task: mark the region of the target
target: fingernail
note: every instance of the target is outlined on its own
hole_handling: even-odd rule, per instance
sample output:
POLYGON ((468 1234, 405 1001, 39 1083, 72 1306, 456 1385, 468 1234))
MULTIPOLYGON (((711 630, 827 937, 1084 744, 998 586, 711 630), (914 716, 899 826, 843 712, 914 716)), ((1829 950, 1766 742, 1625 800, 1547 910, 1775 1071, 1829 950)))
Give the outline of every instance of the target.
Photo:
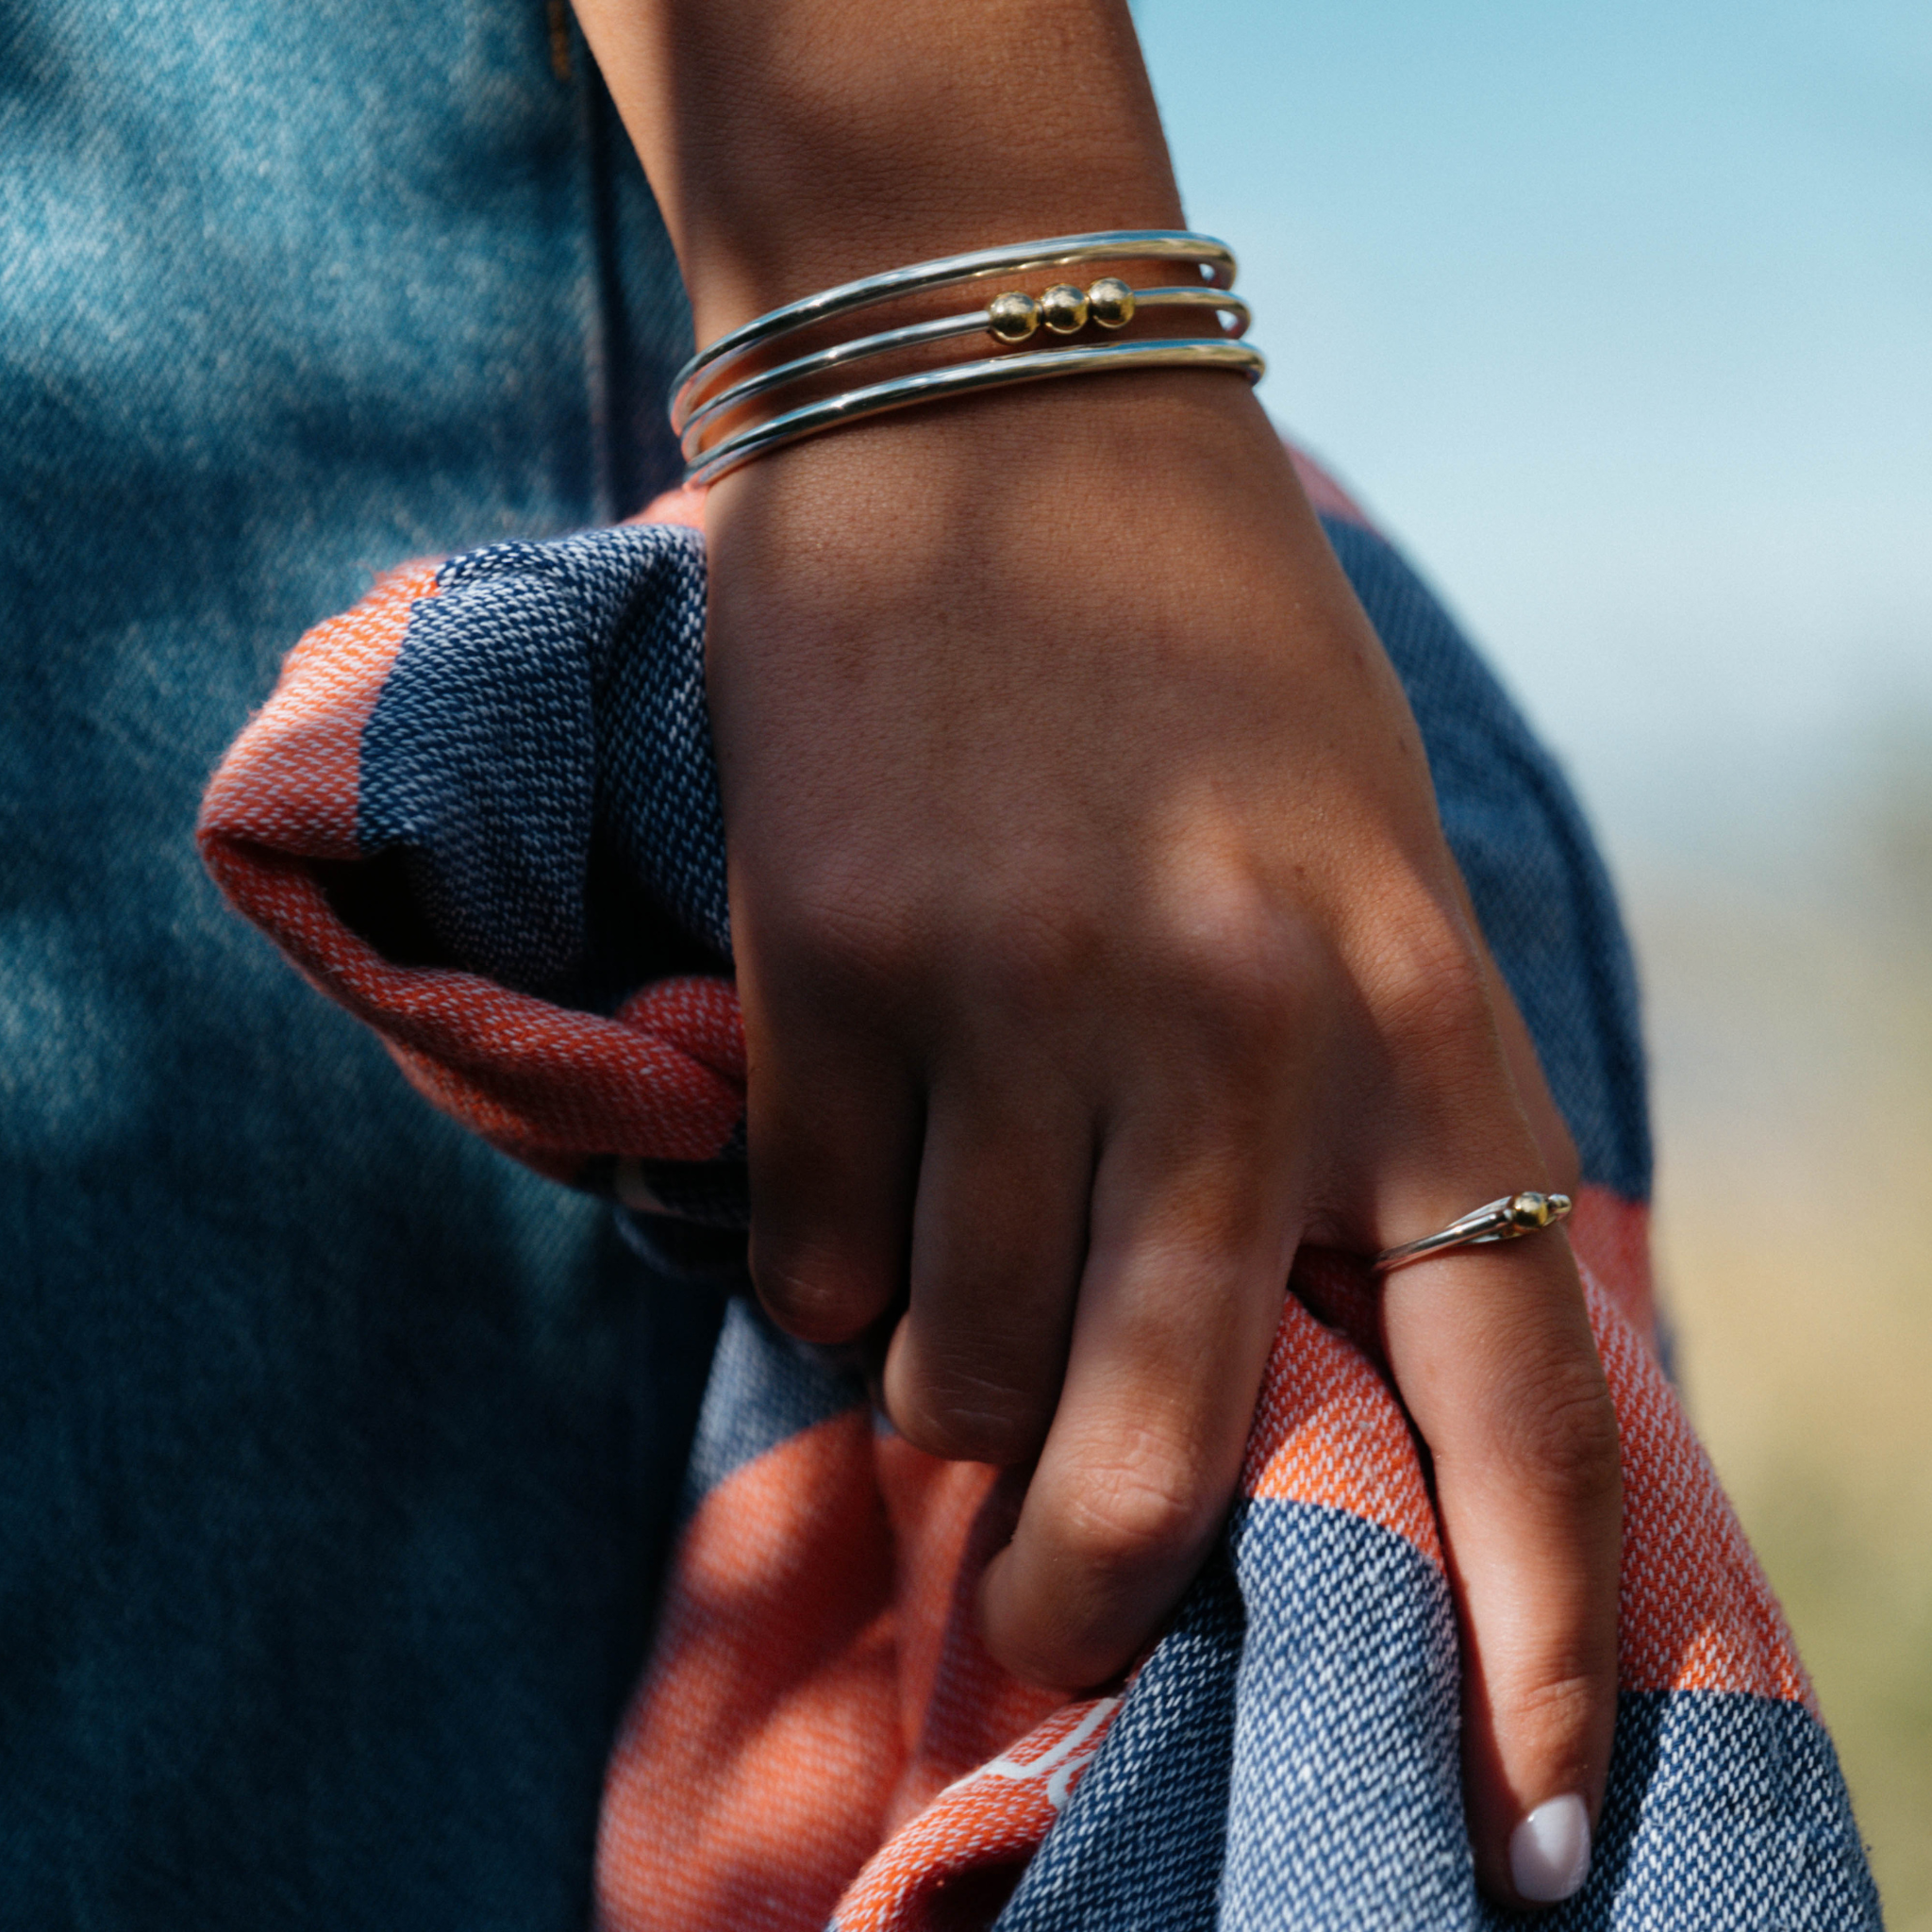
POLYGON ((1570 1794, 1544 1802, 1524 1818, 1512 1834, 1509 1850, 1512 1880, 1520 1896, 1537 1904, 1556 1903, 1569 1898, 1585 1883, 1591 1861, 1591 1831, 1587 1807, 1580 1796, 1570 1794))

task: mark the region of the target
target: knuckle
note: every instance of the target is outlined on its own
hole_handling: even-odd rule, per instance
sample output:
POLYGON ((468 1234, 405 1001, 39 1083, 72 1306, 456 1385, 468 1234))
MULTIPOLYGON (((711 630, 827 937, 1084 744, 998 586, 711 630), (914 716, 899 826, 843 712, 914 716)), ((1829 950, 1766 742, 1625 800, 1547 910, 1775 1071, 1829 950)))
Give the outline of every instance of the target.
POLYGON ((1471 939, 1459 923, 1434 907, 1420 915, 1399 921, 1382 936, 1370 974, 1372 997, 1385 1038, 1402 1046, 1425 1049, 1448 1039, 1467 1036, 1473 1027, 1486 1034, 1490 1024, 1485 973, 1471 939))
POLYGON ((800 1341, 831 1344, 853 1340, 871 1323, 888 1296, 864 1279, 861 1271, 848 1260, 801 1245, 760 1242, 755 1225, 750 1258, 751 1272, 759 1301, 777 1326, 800 1341))
POLYGON ((1621 1442, 1615 1408, 1599 1367, 1593 1360, 1549 1367, 1536 1380, 1536 1399, 1517 1408, 1507 1430, 1509 1457, 1544 1493, 1574 1507, 1588 1508, 1614 1499, 1621 1486, 1621 1442))
POLYGON ((1561 1755, 1592 1727, 1607 1692, 1605 1671, 1585 1669, 1576 1658, 1568 1656, 1549 1658, 1541 1673, 1510 1687, 1508 1721, 1519 1741, 1545 1756, 1561 1755))
POLYGON ((1191 1458, 1179 1445, 1145 1432, 1107 1457, 1087 1464, 1063 1524, 1063 1541, 1074 1562, 1101 1575, 1165 1565, 1191 1552, 1211 1530, 1215 1517, 1191 1458))
POLYGON ((921 1366, 905 1391, 896 1393, 890 1409, 894 1426, 916 1447, 944 1458, 1012 1467, 1031 1459, 1045 1436, 1047 1419, 1042 1404, 1008 1379, 979 1366, 958 1362, 921 1366))
POLYGON ((1538 1766, 1553 1789, 1584 1790, 1601 1779, 1616 1700, 1616 1657, 1614 1634, 1594 1644, 1558 1643, 1521 1660, 1501 1683, 1491 1681, 1491 1719, 1518 1764, 1538 1766))
POLYGON ((1004 1013, 1054 1012, 1064 1007, 1070 991, 1091 986, 1102 970, 1110 941, 1097 909, 1072 896, 1056 905, 1029 895, 962 911, 945 943, 944 952, 954 962, 963 983, 1004 1013))
POLYGON ((1300 1016, 1321 994, 1322 977, 1316 955, 1298 924, 1245 884, 1222 884, 1194 891, 1148 946, 1159 998, 1243 1051, 1285 1044, 1300 1016))
POLYGON ((1011 1411, 973 1399, 965 1391, 924 1393, 892 1409, 892 1424, 915 1447, 947 1460, 974 1462, 1011 1469, 1027 1461, 1037 1451, 1042 1431, 1011 1411))
POLYGON ((800 872, 786 880, 783 891, 760 892, 757 899, 757 943, 769 958, 782 959, 787 976, 817 1000, 868 1002, 882 990, 901 986, 924 975, 935 952, 934 922, 915 894, 905 892, 882 867, 838 866, 800 872))
POLYGON ((991 1013, 1051 1020, 1105 977, 1120 948, 1119 918, 1090 893, 990 878, 974 890, 932 892, 875 866, 863 877, 839 871, 788 886, 782 905, 761 908, 759 938, 768 956, 784 958, 787 974, 810 997, 870 1013, 899 1008, 924 991, 991 1013))
MULTIPOLYGON (((1210 1142, 1211 1158, 1190 1163, 1184 1195, 1164 1208, 1162 1224, 1149 1229, 1143 1241, 1141 1264, 1160 1282, 1164 1301, 1191 1312, 1195 1324, 1192 1334, 1165 1333, 1155 1345, 1170 1350, 1169 1359, 1197 1362, 1204 1349, 1225 1335, 1223 1323, 1239 1304, 1233 1291, 1245 1256, 1251 1255, 1277 1222, 1277 1205, 1266 1189, 1257 1185, 1251 1161, 1241 1158, 1240 1141, 1210 1142)), ((1231 1093, 1224 1105, 1224 1119, 1240 1127, 1253 1127, 1252 1145, 1269 1129, 1257 1110, 1231 1093)))

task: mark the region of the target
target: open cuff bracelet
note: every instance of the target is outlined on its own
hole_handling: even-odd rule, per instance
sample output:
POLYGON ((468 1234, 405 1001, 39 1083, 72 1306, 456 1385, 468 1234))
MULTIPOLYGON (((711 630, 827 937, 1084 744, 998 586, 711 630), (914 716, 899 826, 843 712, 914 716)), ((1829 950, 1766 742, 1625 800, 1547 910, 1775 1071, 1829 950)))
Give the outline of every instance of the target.
POLYGON ((670 417, 688 462, 686 484, 705 484, 759 455, 820 431, 914 404, 1052 377, 1158 366, 1237 371, 1256 382, 1266 370, 1263 358, 1241 341, 1251 321, 1247 305, 1230 293, 1237 268, 1231 250, 1211 237, 1174 231, 1110 231, 974 252, 863 278, 776 309, 719 339, 685 364, 673 388, 670 417), (1134 288, 1115 275, 1103 276, 1085 289, 1061 281, 1036 295, 1008 288, 976 310, 879 331, 751 371, 721 389, 727 376, 754 358, 763 359, 803 331, 850 313, 952 285, 1089 263, 1143 260, 1191 266, 1198 279, 1184 285, 1134 288), (909 351, 983 332, 1008 350, 1039 334, 1072 336, 1091 326, 1109 332, 1126 327, 1144 309, 1211 311, 1221 332, 1214 338, 1149 339, 1037 348, 918 372, 787 408, 707 442, 708 433, 758 402, 870 358, 909 351))

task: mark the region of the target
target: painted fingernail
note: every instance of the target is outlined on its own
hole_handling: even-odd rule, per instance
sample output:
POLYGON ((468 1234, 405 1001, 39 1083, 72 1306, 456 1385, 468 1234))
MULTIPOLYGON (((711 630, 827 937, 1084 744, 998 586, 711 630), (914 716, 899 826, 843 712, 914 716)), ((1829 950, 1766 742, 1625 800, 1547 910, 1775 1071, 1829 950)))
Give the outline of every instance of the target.
POLYGON ((1512 1834, 1509 1850, 1512 1881, 1521 1897, 1538 1904, 1557 1903, 1571 1897, 1583 1884, 1589 1873, 1591 1845, 1588 1810, 1581 1797, 1572 1794, 1546 1801, 1524 1818, 1512 1834))

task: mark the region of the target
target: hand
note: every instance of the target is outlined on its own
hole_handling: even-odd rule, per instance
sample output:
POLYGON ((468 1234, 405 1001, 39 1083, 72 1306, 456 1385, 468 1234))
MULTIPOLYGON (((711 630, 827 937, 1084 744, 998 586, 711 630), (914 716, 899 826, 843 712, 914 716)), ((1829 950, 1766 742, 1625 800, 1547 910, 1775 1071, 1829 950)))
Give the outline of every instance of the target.
MULTIPOLYGON (((1398 685, 1255 402, 1236 377, 1156 374, 1054 384, 880 422, 784 451, 727 478, 711 494, 710 698, 729 835, 734 930, 748 1041, 754 1275, 775 1318, 804 1338, 850 1340, 902 1305, 884 1381, 896 1425, 933 1453, 1031 1469, 1013 1541, 987 1573, 982 1607, 988 1641, 1022 1674, 1075 1689, 1119 1673, 1169 1615, 1212 1541, 1229 1500, 1294 1252, 1303 1241, 1366 1253, 1430 1230, 1507 1190, 1574 1186, 1574 1157, 1441 840, 1420 741, 1398 685)), ((1613 1729, 1620 1496, 1615 1422, 1562 1236, 1447 1256, 1389 1277, 1383 1305, 1391 1373, 1430 1451, 1465 1650, 1469 1816, 1486 1888, 1521 1903, 1508 1845, 1533 1807, 1575 1792, 1596 1817, 1613 1729)))
MULTIPOLYGON (((1227 1504, 1292 1256, 1303 1239, 1367 1252, 1431 1229, 1509 1188, 1566 1184, 1574 1164, 1519 1022, 1485 957, 1436 822, 1422 750, 1400 691, 1254 400, 1236 377, 1146 374, 1049 385, 866 425, 761 458, 712 492, 709 678, 730 843, 735 941, 748 1036, 755 1274, 774 1313, 800 1335, 851 1337, 908 1298, 886 1371, 888 1403, 907 1435, 935 1451, 1031 1469, 1013 1541, 988 1572, 982 1610, 990 1641, 1015 1669, 1071 1687, 1118 1672, 1175 1604, 1227 1504)), ((575 0, 676 243, 702 342, 775 305, 858 274, 1024 237, 1181 224, 1181 208, 1124 0, 575 0)), ((1429 1450, 1465 1643, 1469 1817, 1486 1888, 1520 1903, 1508 1845, 1531 1807, 1574 1792, 1597 1810, 1612 1730, 1620 1500, 1615 1423, 1560 1234, 1442 1258, 1390 1277, 1383 1305, 1391 1366, 1429 1450)))

